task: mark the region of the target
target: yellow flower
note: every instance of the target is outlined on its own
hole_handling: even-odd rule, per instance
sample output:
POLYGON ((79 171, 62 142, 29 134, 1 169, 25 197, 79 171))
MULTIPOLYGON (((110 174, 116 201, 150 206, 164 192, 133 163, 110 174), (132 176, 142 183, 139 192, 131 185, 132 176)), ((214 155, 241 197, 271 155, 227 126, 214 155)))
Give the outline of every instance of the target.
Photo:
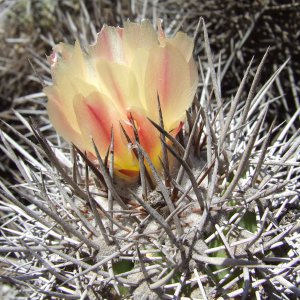
POLYGON ((120 126, 120 122, 134 143, 134 137, 131 116, 137 129, 141 145, 147 152, 157 168, 161 168, 159 158, 161 154, 161 146, 158 132, 147 119, 147 117, 158 122, 157 94, 160 99, 165 129, 175 136, 181 127, 185 115, 185 111, 191 104, 196 91, 198 79, 197 68, 192 56, 194 40, 180 31, 172 38, 166 38, 159 23, 158 34, 153 28, 150 22, 146 20, 139 24, 126 21, 124 28, 104 26, 98 35, 96 43, 83 50, 77 41, 74 46, 61 43, 55 46, 49 59, 52 71, 53 85, 44 89, 48 99, 47 109, 51 122, 60 135, 83 151, 86 151, 91 159, 95 158, 95 153, 92 142, 93 139, 101 155, 105 155, 110 144, 111 127, 114 133, 115 171, 117 175, 129 180, 137 176, 139 169, 138 162, 128 144, 120 126))

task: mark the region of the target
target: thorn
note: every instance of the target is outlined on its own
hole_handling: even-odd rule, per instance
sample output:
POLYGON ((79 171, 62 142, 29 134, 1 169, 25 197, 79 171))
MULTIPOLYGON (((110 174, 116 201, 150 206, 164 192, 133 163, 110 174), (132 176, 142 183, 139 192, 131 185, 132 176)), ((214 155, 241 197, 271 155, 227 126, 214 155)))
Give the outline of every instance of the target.
MULTIPOLYGON (((164 143, 162 142, 161 144, 162 150, 162 154, 163 170, 166 187, 170 187, 171 180, 169 163, 167 151, 165 145, 164 147, 164 143)), ((160 99, 158 94, 157 95, 158 108, 159 116, 160 127, 164 130, 164 126, 163 115, 161 107, 160 99)), ((161 140, 166 142, 165 137, 166 136, 162 133, 159 135, 161 136, 161 140)))

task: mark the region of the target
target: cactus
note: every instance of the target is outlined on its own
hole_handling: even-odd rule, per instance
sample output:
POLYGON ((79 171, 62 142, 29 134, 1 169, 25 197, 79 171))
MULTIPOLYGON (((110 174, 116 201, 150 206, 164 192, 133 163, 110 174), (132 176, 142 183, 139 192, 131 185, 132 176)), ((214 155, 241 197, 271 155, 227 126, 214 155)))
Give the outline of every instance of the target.
MULTIPOLYGON (((114 178, 111 165, 107 165, 107 158, 97 155, 98 161, 93 165, 77 147, 69 145, 54 134, 45 118, 28 119, 15 110, 15 117, 26 130, 21 132, 4 118, 1 133, 1 149, 5 155, 17 168, 10 171, 14 180, 12 185, 8 179, 1 179, 0 200, 0 245, 1 281, 10 291, 9 299, 44 299, 193 299, 258 298, 291 299, 299 297, 299 222, 296 217, 299 212, 299 159, 300 139, 296 124, 299 117, 299 109, 283 124, 278 124, 268 109, 278 96, 273 94, 272 85, 280 83, 280 74, 287 66, 287 60, 267 79, 262 81, 261 77, 266 67, 267 51, 256 69, 250 61, 236 89, 227 101, 221 94, 221 75, 223 64, 214 62, 205 22, 201 19, 194 35, 202 40, 203 52, 199 65, 200 80, 197 93, 192 106, 187 112, 186 124, 178 139, 174 139, 163 129, 163 114, 159 124, 152 124, 161 133, 162 147, 178 164, 172 171, 166 167, 162 176, 154 167, 148 155, 137 142, 133 146, 141 163, 151 169, 153 176, 149 179, 141 167, 139 183, 127 185, 114 178), (167 141, 174 143, 171 148, 167 141)), ((40 73, 39 77, 45 79, 48 74, 40 73)), ((38 102, 46 99, 38 95, 38 102)), ((37 95, 28 97, 33 101, 37 95)), ((113 150, 107 153, 113 157, 113 150)))

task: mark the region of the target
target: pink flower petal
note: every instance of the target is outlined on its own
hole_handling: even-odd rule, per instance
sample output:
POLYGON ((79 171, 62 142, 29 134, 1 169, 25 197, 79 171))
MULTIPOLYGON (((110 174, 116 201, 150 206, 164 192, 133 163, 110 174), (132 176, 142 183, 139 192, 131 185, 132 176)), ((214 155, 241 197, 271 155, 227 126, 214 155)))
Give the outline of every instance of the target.
POLYGON ((100 93, 94 92, 90 96, 86 97, 79 95, 74 99, 74 110, 76 114, 77 120, 81 130, 83 136, 85 136, 89 142, 91 150, 93 150, 92 143, 93 138, 97 146, 99 151, 102 155, 105 154, 109 146, 110 142, 111 129, 113 125, 114 112, 108 109, 104 102, 109 102, 109 99, 100 93))
POLYGON ((95 154, 92 144, 92 139, 93 139, 102 157, 106 154, 111 141, 111 130, 113 127, 114 139, 114 143, 115 165, 116 169, 133 170, 138 170, 138 162, 133 156, 132 152, 128 147, 123 136, 119 123, 121 119, 120 114, 110 105, 111 101, 105 95, 95 92, 87 97, 78 96, 74 102, 74 107, 79 125, 83 136, 88 140, 90 151, 95 154))
POLYGON ((144 111, 132 110, 127 112, 129 122, 122 122, 122 124, 130 138, 133 143, 135 142, 135 138, 134 131, 132 123, 133 123, 137 131, 140 144, 149 155, 151 157, 152 161, 156 167, 160 168, 159 155, 161 158, 161 149, 160 134, 155 128, 148 120, 144 111))
POLYGON ((157 121, 158 120, 157 107, 157 93, 159 96, 165 124, 165 129, 169 131, 173 129, 173 125, 178 126, 178 123, 184 118, 186 109, 188 109, 192 102, 196 88, 195 82, 196 76, 194 65, 189 66, 181 52, 171 45, 167 43, 165 47, 159 47, 150 53, 148 64, 145 77, 145 83, 144 87, 147 96, 148 110, 150 113, 150 117, 157 121))

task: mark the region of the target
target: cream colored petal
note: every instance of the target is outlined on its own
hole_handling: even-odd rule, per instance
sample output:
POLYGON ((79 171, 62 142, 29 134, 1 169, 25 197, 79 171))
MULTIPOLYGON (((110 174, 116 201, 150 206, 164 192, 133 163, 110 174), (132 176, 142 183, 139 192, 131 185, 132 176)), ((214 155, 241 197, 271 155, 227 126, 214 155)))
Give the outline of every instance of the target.
POLYGON ((114 62, 119 63, 125 63, 125 59, 123 47, 123 29, 104 25, 97 37, 96 44, 90 47, 89 50, 91 56, 96 58, 114 62))
POLYGON ((192 57, 191 60, 189 62, 190 80, 191 90, 191 94, 194 95, 196 94, 197 88, 199 81, 198 70, 197 65, 192 57))
POLYGON ((63 43, 56 44, 53 48, 54 51, 60 54, 63 59, 66 60, 70 59, 72 57, 75 47, 71 45, 63 43))
POLYGON ((144 49, 149 52, 153 46, 158 45, 158 38, 156 33, 150 21, 149 20, 145 20, 140 23, 142 24, 133 23, 129 21, 125 22, 124 28, 123 39, 124 48, 126 55, 128 64, 131 64, 135 57, 136 53, 139 49, 144 49))
POLYGON ((63 108, 58 90, 54 86, 50 87, 45 87, 44 91, 48 98, 47 109, 50 121, 56 130, 63 138, 81 148, 82 147, 81 140, 81 135, 80 131, 78 131, 76 127, 74 128, 72 121, 66 113, 63 108))
POLYGON ((131 66, 131 70, 134 74, 137 81, 137 85, 139 90, 139 100, 141 104, 141 107, 145 110, 147 110, 147 101, 144 87, 146 70, 148 63, 150 52, 142 48, 136 50, 136 52, 133 60, 131 66))
POLYGON ((85 77, 88 75, 89 67, 88 61, 86 55, 82 50, 80 45, 78 41, 76 41, 74 46, 63 44, 56 45, 54 48, 54 52, 59 54, 55 66, 52 70, 52 76, 55 83, 56 79, 56 74, 59 72, 67 73, 65 74, 67 75, 71 74, 73 76, 78 75, 76 76, 85 77))
POLYGON ((187 62, 189 62, 192 57, 194 45, 194 39, 190 37, 186 34, 182 32, 177 32, 175 36, 173 38, 169 38, 167 39, 167 43, 169 43, 174 47, 178 49, 185 57, 187 62))
POLYGON ((59 94, 60 104, 62 109, 67 116, 69 121, 72 125, 75 130, 80 131, 74 109, 73 102, 76 96, 80 94, 84 96, 87 96, 97 90, 94 86, 88 84, 81 79, 68 75, 63 73, 57 73, 57 83, 55 87, 59 94))
POLYGON ((63 43, 59 43, 53 47, 53 52, 48 56, 47 57, 48 61, 52 68, 55 68, 59 60, 64 59, 62 60, 67 60, 72 57, 74 50, 74 46, 63 43))
POLYGON ((81 86, 83 85, 77 86, 77 81, 86 82, 89 86, 93 85, 91 79, 93 74, 92 71, 92 67, 89 60, 83 52, 78 42, 76 42, 75 45, 69 53, 69 57, 67 59, 59 58, 57 63, 55 67, 52 71, 52 75, 54 83, 63 93, 61 94, 66 94, 66 101, 72 101, 72 96, 76 95, 83 87, 81 86))
POLYGON ((111 104, 118 110, 123 117, 126 117, 126 110, 127 110, 133 107, 140 107, 141 103, 139 100, 139 91, 136 78, 133 72, 127 66, 102 60, 98 62, 97 66, 99 77, 99 83, 104 94, 108 96, 111 100, 111 104))
POLYGON ((147 97, 148 109, 150 117, 157 121, 158 120, 157 107, 157 92, 160 99, 164 119, 164 123, 167 130, 175 129, 172 127, 181 121, 185 115, 185 110, 188 109, 192 102, 195 93, 194 82, 195 78, 191 78, 191 67, 186 61, 185 57, 176 48, 169 44, 164 47, 158 47, 150 53, 150 55, 145 77, 145 82, 144 86, 147 97))

